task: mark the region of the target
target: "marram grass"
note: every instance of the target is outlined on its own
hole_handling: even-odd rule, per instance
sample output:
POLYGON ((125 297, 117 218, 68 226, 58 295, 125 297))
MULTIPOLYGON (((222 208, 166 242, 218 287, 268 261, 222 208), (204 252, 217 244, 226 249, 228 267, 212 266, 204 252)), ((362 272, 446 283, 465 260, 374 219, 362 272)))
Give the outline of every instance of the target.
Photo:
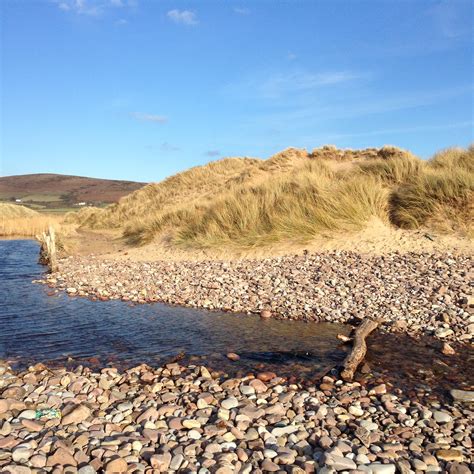
POLYGON ((233 246, 248 248, 286 241, 305 242, 318 235, 329 232, 346 232, 362 229, 374 217, 394 226, 409 229, 424 227, 434 230, 472 235, 474 216, 474 149, 450 149, 439 152, 430 160, 424 161, 405 151, 394 147, 353 151, 324 147, 307 154, 306 150, 288 149, 266 160, 243 158, 225 159, 185 171, 158 183, 151 184, 124 197, 118 203, 103 209, 86 209, 68 217, 66 221, 94 228, 119 228, 131 244, 147 244, 158 238, 175 245, 199 248, 233 246))

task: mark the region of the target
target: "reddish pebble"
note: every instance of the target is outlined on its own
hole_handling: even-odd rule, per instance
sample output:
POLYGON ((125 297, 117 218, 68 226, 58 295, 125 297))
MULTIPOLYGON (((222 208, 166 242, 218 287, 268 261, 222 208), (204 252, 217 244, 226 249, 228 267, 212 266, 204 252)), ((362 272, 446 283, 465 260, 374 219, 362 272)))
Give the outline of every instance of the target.
POLYGON ((263 382, 267 382, 277 377, 275 373, 271 372, 261 372, 257 374, 257 379, 261 380, 263 382))
POLYGON ((455 353, 455 351, 448 343, 444 342, 442 348, 442 353, 445 355, 454 355, 455 353))

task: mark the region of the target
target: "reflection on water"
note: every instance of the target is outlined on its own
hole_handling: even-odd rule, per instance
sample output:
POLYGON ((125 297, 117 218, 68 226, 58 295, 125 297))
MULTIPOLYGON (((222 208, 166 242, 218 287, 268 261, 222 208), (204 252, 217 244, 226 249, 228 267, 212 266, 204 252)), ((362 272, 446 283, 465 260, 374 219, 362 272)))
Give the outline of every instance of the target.
POLYGON ((128 367, 142 363, 156 365, 172 359, 179 354, 187 361, 201 361, 233 374, 238 374, 258 370, 273 370, 282 375, 298 374, 308 378, 316 377, 341 362, 346 354, 336 337, 338 333, 347 333, 347 329, 339 325, 267 320, 254 316, 229 314, 155 304, 131 306, 121 301, 91 301, 81 298, 71 298, 64 294, 48 296, 49 288, 30 283, 40 277, 44 268, 37 264, 38 248, 34 241, 0 241, 0 359, 5 359, 17 366, 23 367, 35 362, 46 362, 52 364, 64 364, 70 361, 92 365, 112 365, 128 367), (224 355, 229 352, 235 352, 242 358, 237 362, 231 362, 224 355))
POLYGON ((474 390, 474 351, 472 347, 466 344, 453 344, 456 352, 454 355, 445 355, 441 352, 442 342, 431 337, 424 337, 419 341, 405 334, 392 334, 374 333, 369 340, 369 348, 365 362, 386 382, 409 393, 413 397, 417 394, 423 393, 429 397, 437 398, 447 396, 450 389, 455 388, 466 390, 474 390))

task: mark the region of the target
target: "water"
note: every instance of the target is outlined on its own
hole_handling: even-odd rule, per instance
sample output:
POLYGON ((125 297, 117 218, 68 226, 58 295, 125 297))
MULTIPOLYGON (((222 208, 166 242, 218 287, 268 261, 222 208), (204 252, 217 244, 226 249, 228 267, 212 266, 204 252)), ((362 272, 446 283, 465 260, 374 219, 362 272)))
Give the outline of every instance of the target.
POLYGON ((271 370, 285 376, 296 375, 308 379, 317 378, 342 362, 346 352, 337 337, 338 332, 347 334, 348 328, 339 325, 322 323, 317 324, 291 321, 263 320, 256 316, 230 314, 156 304, 132 306, 122 301, 92 301, 82 298, 72 298, 62 293, 51 295, 51 290, 43 285, 33 284, 31 280, 40 279, 45 268, 37 264, 38 246, 33 240, 0 241, 0 357, 15 366, 22 367, 38 362, 54 365, 83 364, 94 366, 111 365, 121 367, 129 367, 143 363, 159 365, 174 359, 181 359, 187 362, 201 362, 235 376, 258 370, 271 370), (229 352, 235 352, 242 358, 237 362, 230 362, 225 355, 229 352))

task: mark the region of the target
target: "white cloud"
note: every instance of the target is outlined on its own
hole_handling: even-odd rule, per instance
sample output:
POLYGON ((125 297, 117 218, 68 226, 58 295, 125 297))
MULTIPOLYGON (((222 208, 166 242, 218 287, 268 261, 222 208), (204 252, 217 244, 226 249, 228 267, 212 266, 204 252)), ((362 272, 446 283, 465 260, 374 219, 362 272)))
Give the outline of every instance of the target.
POLYGON ((250 10, 248 8, 240 7, 234 7, 233 10, 236 13, 242 15, 246 15, 250 14, 250 10))
POLYGON ((115 25, 119 26, 123 26, 128 24, 128 21, 124 19, 120 19, 115 22, 115 25))
POLYGON ((167 17, 174 22, 180 24, 191 25, 197 25, 198 23, 197 17, 195 13, 189 10, 182 10, 174 9, 167 12, 167 17))
POLYGON ((108 10, 118 8, 132 8, 137 6, 136 0, 52 0, 57 5, 59 9, 80 15, 91 16, 99 16, 108 10))
POLYGON ((80 15, 93 16, 97 16, 101 14, 103 10, 104 4, 94 1, 84 0, 65 0, 56 3, 61 10, 73 12, 80 15))
POLYGON ((162 124, 166 123, 169 119, 165 116, 158 115, 145 113, 138 112, 134 112, 130 114, 130 116, 139 121, 144 121, 157 123, 162 124))

